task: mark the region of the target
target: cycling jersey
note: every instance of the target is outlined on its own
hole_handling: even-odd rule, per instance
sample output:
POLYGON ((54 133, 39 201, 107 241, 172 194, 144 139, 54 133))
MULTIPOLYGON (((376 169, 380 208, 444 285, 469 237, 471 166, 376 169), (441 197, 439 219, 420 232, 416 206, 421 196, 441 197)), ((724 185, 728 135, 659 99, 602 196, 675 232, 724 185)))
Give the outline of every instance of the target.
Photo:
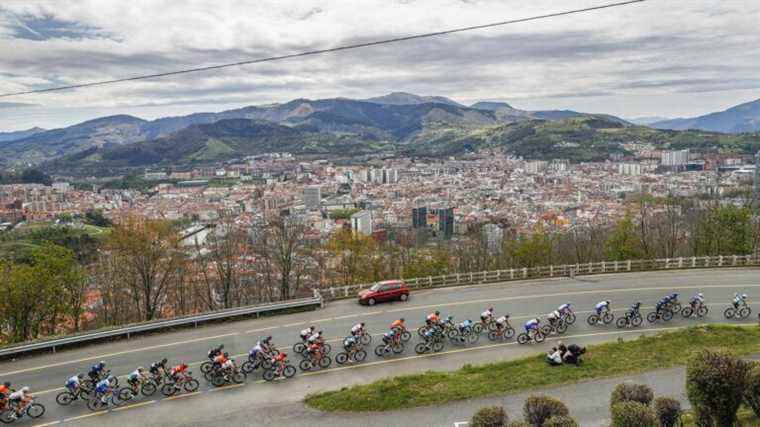
POLYGON ((481 319, 485 319, 490 318, 493 316, 493 312, 489 310, 487 310, 482 313, 481 314, 481 319))
POLYGON ((361 332, 363 328, 364 327, 360 324, 356 324, 351 328, 350 332, 355 335, 361 332))
POLYGON ((228 360, 228 358, 223 355, 225 354, 220 354, 214 358, 214 362, 217 364, 221 366, 225 364, 228 360))
POLYGON ((258 353, 263 351, 262 347, 261 342, 257 342, 257 343, 249 352, 249 354, 251 357, 255 357, 258 353))
POLYGON ((234 367, 234 363, 233 362, 231 359, 228 359, 221 365, 223 369, 230 369, 234 367))
POLYGON ((9 400, 14 401, 20 401, 25 399, 26 397, 26 393, 22 390, 17 390, 19 391, 12 392, 9 396, 9 400))
POLYGON ((173 378, 179 374, 184 374, 187 370, 188 369, 187 365, 178 365, 172 368, 171 369, 170 374, 173 378))
POLYGON ((609 304, 607 301, 603 301, 596 304, 595 308, 598 315, 599 314, 600 314, 602 310, 607 309, 609 304))
POLYGON ((504 325, 507 323, 507 316, 502 316, 496 319, 496 323, 503 326, 504 325))
POLYGON ((103 394, 109 391, 111 387, 110 383, 107 378, 97 383, 95 390, 98 394, 103 394))
POLYGON ((559 305, 558 310, 559 312, 563 313, 570 310, 571 307, 570 304, 564 304, 560 306, 559 305))
POLYGON ((321 338, 321 335, 317 333, 310 336, 309 337, 307 340, 308 342, 313 344, 321 338))
POLYGON ((80 386, 80 382, 79 377, 76 375, 70 378, 66 381, 65 386, 67 388, 72 392, 76 390, 80 386))
POLYGON ((391 325, 391 329, 397 329, 397 328, 401 329, 405 329, 405 325, 404 322, 399 319, 400 320, 395 320, 391 325))
POLYGON ((357 343, 356 338, 352 336, 348 337, 347 336, 343 343, 345 349, 347 350, 357 343))
POLYGON ((303 330, 299 333, 303 340, 304 339, 312 335, 313 333, 313 329, 309 328, 304 330, 303 330))
POLYGON ((432 313, 428 315, 426 319, 427 320, 431 322, 436 323, 440 322, 440 320, 439 316, 433 313, 432 313))
POLYGON ((463 329, 472 326, 473 322, 471 320, 467 319, 459 324, 460 329, 463 329))
POLYGON ((554 321, 560 318, 560 313, 557 311, 553 311, 547 315, 547 319, 550 321, 554 321))
POLYGON ((662 299, 656 304, 656 311, 660 311, 663 306, 667 305, 670 301, 669 297, 666 297, 662 299))
POLYGON ((531 330, 537 330, 540 322, 539 319, 532 319, 527 322, 526 322, 524 326, 527 333, 531 330))

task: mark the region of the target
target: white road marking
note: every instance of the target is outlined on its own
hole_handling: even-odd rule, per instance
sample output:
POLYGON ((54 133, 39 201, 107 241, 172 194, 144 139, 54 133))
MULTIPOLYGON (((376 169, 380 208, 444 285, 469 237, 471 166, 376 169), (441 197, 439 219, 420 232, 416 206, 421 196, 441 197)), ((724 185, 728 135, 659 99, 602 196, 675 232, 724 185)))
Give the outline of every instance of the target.
POLYGON ((467 421, 463 421, 459 422, 455 422, 454 424, 454 427, 459 427, 466 426, 470 423, 467 421))

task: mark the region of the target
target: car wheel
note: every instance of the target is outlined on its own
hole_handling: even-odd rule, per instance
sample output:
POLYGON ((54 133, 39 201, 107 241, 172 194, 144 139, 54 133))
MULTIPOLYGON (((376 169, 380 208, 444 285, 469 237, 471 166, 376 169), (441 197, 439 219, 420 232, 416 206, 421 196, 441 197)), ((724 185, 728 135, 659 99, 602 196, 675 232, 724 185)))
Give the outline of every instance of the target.
POLYGON ((369 306, 374 306, 376 302, 374 298, 370 298, 367 302, 369 306))
POLYGON ((408 300, 408 294, 401 294, 399 298, 400 300, 400 301, 404 302, 408 300))

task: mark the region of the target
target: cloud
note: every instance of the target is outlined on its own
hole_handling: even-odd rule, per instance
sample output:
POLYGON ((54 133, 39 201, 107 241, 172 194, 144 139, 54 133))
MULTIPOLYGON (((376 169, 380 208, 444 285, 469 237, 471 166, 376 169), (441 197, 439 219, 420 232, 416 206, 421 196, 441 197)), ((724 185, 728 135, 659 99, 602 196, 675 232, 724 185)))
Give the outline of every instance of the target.
MULTIPOLYGON (((195 104, 205 107, 283 102, 294 98, 349 97, 364 98, 397 90, 447 96, 466 103, 483 99, 524 100, 527 106, 550 109, 589 105, 600 111, 627 116, 660 115, 688 115, 709 108, 697 94, 712 94, 723 103, 757 98, 759 58, 750 47, 760 45, 760 35, 755 28, 760 19, 760 3, 709 1, 679 3, 678 7, 655 1, 613 9, 431 39, 420 40, 311 57, 90 89, 8 99, 12 102, 39 104, 38 110, 55 109, 55 121, 65 116, 61 109, 114 112, 145 107, 153 115, 163 107, 164 115, 178 114, 195 104), (677 95, 678 103, 666 102, 664 97, 677 95), (649 107, 640 99, 651 99, 649 107)), ((201 0, 187 0, 180 8, 174 0, 81 0, 65 3, 43 0, 5 0, 0 11, 0 92, 13 92, 232 62, 528 16, 601 4, 602 0, 507 2, 496 0, 366 0, 359 3, 336 0, 276 0, 208 2, 201 0)), ((15 123, 0 116, 0 129, 15 123)))

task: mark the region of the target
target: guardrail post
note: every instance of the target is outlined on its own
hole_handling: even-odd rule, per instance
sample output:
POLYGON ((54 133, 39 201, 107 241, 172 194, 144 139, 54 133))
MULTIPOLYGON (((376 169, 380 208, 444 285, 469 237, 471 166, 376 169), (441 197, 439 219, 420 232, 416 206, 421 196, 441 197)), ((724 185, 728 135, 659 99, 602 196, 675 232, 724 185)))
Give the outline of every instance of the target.
POLYGON ((602 271, 603 273, 606 272, 606 262, 604 261, 603 260, 601 264, 602 268, 602 271))
POLYGON ((618 262, 616 259, 614 262, 614 271, 617 272, 619 267, 618 266, 618 262))
POLYGON ((723 256, 721 255, 720 254, 718 262, 718 266, 721 267, 723 266, 723 256))
POLYGON ((667 269, 671 268, 670 267, 670 262, 669 264, 670 259, 668 258, 665 259, 665 264, 664 268, 667 269))
POLYGON ((528 276, 528 270, 529 269, 525 268, 523 270, 523 278, 527 278, 528 276))
POLYGON ((432 276, 428 276, 428 286, 432 288, 432 276))
POLYGON ((631 271, 631 260, 628 260, 627 263, 627 271, 631 271))
POLYGON ((683 259, 684 258, 680 257, 678 259, 678 266, 679 268, 683 268, 683 259))
POLYGON ((514 279, 514 269, 510 269, 510 279, 514 279))
POLYGON ((550 277, 553 277, 554 275, 554 266, 552 265, 550 265, 550 277))
POLYGON ((737 264, 737 257, 735 254, 733 257, 733 264, 731 265, 736 266, 737 264))
POLYGON ((589 262, 588 265, 588 273, 593 273, 593 266, 591 262, 589 262))
POLYGON ((710 257, 708 256, 706 257, 704 257, 704 267, 709 267, 710 263, 710 257))

